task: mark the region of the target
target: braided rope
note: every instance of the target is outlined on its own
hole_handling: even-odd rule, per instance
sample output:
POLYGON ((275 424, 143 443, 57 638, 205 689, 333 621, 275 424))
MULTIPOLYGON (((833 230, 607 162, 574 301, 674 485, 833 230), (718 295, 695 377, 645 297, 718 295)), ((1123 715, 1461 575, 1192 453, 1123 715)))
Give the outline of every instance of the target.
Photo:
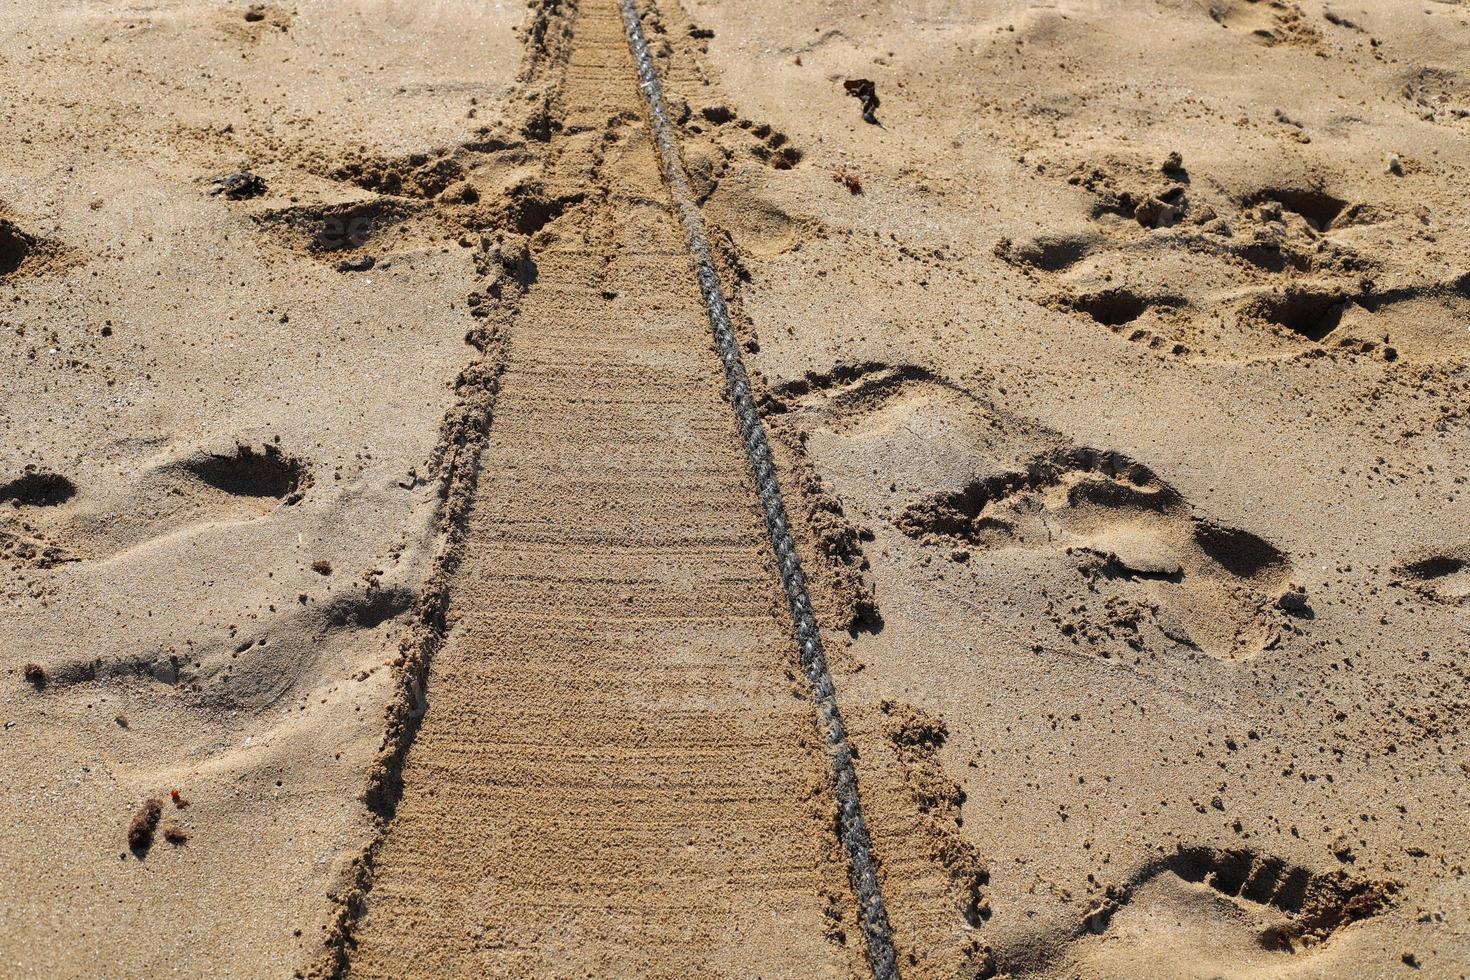
POLYGON ((785 509, 768 440, 756 406, 712 256, 705 225, 686 176, 656 70, 634 0, 619 0, 628 40, 650 116, 664 176, 680 216, 726 378, 727 392, 735 411, 791 613, 801 661, 826 732, 839 812, 839 833, 848 856, 851 881, 858 898, 869 963, 875 980, 897 980, 899 975, 889 923, 876 872, 871 841, 862 812, 852 753, 836 699, 836 694, 785 509))

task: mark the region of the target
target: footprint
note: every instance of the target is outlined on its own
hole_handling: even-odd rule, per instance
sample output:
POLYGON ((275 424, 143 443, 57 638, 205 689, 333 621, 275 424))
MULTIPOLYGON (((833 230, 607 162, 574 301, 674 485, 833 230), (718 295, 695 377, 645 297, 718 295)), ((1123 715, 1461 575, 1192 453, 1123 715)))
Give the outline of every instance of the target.
MULTIPOLYGON (((1158 627, 1175 641, 1222 659, 1247 659, 1270 647, 1292 616, 1312 616, 1304 594, 1289 587, 1293 568, 1288 555, 1256 535, 1193 515, 1188 501, 1145 466, 1118 453, 1077 447, 1059 434, 1008 413, 918 367, 865 363, 790 382, 773 390, 769 414, 801 413, 820 425, 807 442, 813 460, 841 499, 852 501, 910 539, 937 546, 949 561, 965 564, 976 550, 1047 549, 1069 553, 1088 590, 1149 599, 1141 606, 1158 608, 1158 627), (990 462, 1009 458, 1023 460, 1017 469, 990 462)), ((1078 626, 1062 617, 1055 621, 1064 636, 1079 637, 1078 626)), ((1121 602, 1119 615, 1133 616, 1139 603, 1121 602)))
POLYGON ((15 221, 0 213, 0 281, 16 275, 28 275, 60 270, 76 262, 76 255, 56 242, 26 231, 15 221))
POLYGON ((1144 465, 1115 452, 1078 447, 1061 434, 1004 410, 962 387, 915 365, 848 364, 775 387, 763 409, 781 428, 804 430, 803 448, 830 495, 859 520, 894 534, 881 547, 894 552, 904 538, 921 543, 932 556, 957 565, 969 565, 978 553, 996 555, 1015 550, 1047 551, 1064 556, 1080 578, 1060 587, 1077 600, 1060 600, 1045 613, 1062 636, 1111 657, 1120 643, 1140 652, 1150 643, 1180 644, 1221 660, 1249 659, 1274 645, 1281 633, 1314 616, 1303 591, 1292 585, 1293 563, 1283 551, 1255 534, 1195 515, 1188 500, 1144 465), (1073 615, 1076 604, 1090 609, 1073 615))
POLYGON ((76 495, 76 489, 70 480, 58 474, 29 467, 22 475, 0 485, 0 505, 7 504, 15 508, 40 507, 54 507, 65 503, 76 495))
POLYGON ((1255 295, 1240 304, 1241 318, 1269 327, 1278 327, 1312 343, 1356 353, 1376 355, 1392 362, 1404 358, 1419 362, 1458 356, 1470 349, 1470 275, 1451 282, 1413 285, 1378 291, 1352 291, 1332 285, 1292 285, 1281 291, 1255 295))
POLYGON ((1242 311, 1245 316, 1282 327, 1303 338, 1316 343, 1324 341, 1337 328, 1353 301, 1345 292, 1337 290, 1292 286, 1281 292, 1260 296, 1247 302, 1242 311))
POLYGON ((1349 203, 1318 188, 1308 187, 1269 187, 1249 196, 1247 203, 1254 205, 1267 201, 1274 201, 1284 209, 1303 218, 1313 230, 1320 233, 1330 231, 1338 219, 1348 208, 1349 203))
POLYGON ((1320 34, 1306 19, 1299 6, 1284 0, 1211 0, 1208 10, 1211 17, 1225 28, 1245 33, 1255 42, 1267 46, 1285 45, 1314 46, 1320 41, 1320 34))
POLYGON ((1096 292, 1055 297, 1046 304, 1055 308, 1085 316, 1130 341, 1175 354, 1188 354, 1191 348, 1170 336, 1178 332, 1173 321, 1189 307, 1188 301, 1181 297, 1169 295, 1145 295, 1126 288, 1110 288, 1096 292), (1135 321, 1146 320, 1141 324, 1135 321))
POLYGON ((997 244, 995 251, 998 257, 1014 265, 1027 266, 1047 272, 1059 272, 1067 269, 1079 262, 1103 242, 1099 235, 1050 235, 1037 237, 1018 243, 1005 240, 997 244))
MULTIPOLYGON (((335 658, 350 659, 351 651, 364 649, 361 634, 379 631, 383 648, 396 648, 401 630, 400 619, 414 607, 416 594, 405 587, 356 588, 318 604, 291 606, 257 626, 255 633, 232 639, 189 644, 187 655, 159 652, 104 659, 81 659, 50 664, 46 689, 52 694, 101 682, 128 681, 162 685, 188 697, 195 706, 220 711, 260 712, 297 697, 321 681, 321 663, 335 658)), ((382 662, 368 659, 370 665, 382 662)))
POLYGON ((406 199, 381 198, 334 204, 304 205, 270 211, 255 217, 256 222, 271 234, 279 244, 292 251, 333 263, 345 253, 358 251, 371 244, 381 248, 391 228, 402 228, 405 222, 424 208, 422 203, 406 199))
POLYGON ((1323 948, 1340 930, 1388 909, 1401 885, 1396 882, 1352 877, 1343 872, 1319 873, 1252 850, 1190 847, 1144 867, 1129 884, 1115 891, 1087 916, 1072 941, 1065 968, 1056 975, 1211 977, 1242 974, 1269 975, 1303 958, 1327 952, 1323 948))
MULTIPOLYGON (((1293 567, 1284 553, 1256 535, 1194 516, 1183 496, 1144 466, 1117 452, 1069 447, 1036 455, 1022 469, 983 476, 958 490, 933 493, 907 505, 894 524, 908 536, 922 541, 946 541, 979 549, 1038 548, 1062 549, 1076 557, 1079 571, 1093 582, 1121 581, 1141 584, 1169 609, 1181 628, 1165 627, 1174 638, 1219 659, 1246 659, 1262 652, 1275 635, 1276 606, 1284 602, 1300 614, 1307 614, 1304 597, 1288 588, 1293 567)), ((951 550, 951 555, 969 561, 968 549, 951 550)), ((1072 635, 1073 624, 1059 619, 1064 635, 1072 635)))
MULTIPOLYGON (((686 135, 683 145, 691 186, 700 202, 706 205, 718 226, 732 237, 736 253, 766 259, 795 250, 817 230, 820 224, 816 219, 795 217, 773 197, 766 168, 788 172, 804 159, 804 153, 790 143, 788 137, 767 124, 746 120, 725 104, 712 103, 689 113, 683 124, 686 135)), ((736 262, 737 274, 744 275, 744 269, 736 262)))
POLYGON ((1393 572, 1402 577, 1393 584, 1407 587, 1432 601, 1448 605, 1470 605, 1470 544, 1438 552, 1398 565, 1393 572))
POLYGON ((125 486, 79 493, 69 479, 47 472, 28 473, 0 487, 0 497, 13 503, 15 515, 0 514, 0 543, 31 565, 64 560, 103 559, 189 527, 251 519, 299 502, 313 480, 305 464, 270 444, 259 448, 243 444, 224 452, 200 450, 154 462, 125 486))

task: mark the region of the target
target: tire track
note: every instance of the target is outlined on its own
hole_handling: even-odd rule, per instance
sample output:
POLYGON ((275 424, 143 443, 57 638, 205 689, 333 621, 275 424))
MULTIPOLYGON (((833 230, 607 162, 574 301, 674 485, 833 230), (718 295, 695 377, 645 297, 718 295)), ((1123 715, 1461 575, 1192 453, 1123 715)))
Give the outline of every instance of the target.
MULTIPOLYGON (((792 662, 782 574, 761 542, 764 521, 719 379, 710 370, 705 307, 689 276, 689 255, 646 128, 617 6, 605 0, 578 9, 562 85, 549 110, 547 161, 538 194, 573 204, 531 238, 531 283, 505 339, 505 367, 443 619, 447 632, 427 668, 428 707, 389 785, 402 788, 364 874, 336 972, 367 976, 439 975, 851 976, 862 959, 843 935, 854 905, 834 835, 832 772, 824 758, 832 727, 815 723, 809 686, 792 662)), ((829 681, 817 691, 833 709, 829 681)))

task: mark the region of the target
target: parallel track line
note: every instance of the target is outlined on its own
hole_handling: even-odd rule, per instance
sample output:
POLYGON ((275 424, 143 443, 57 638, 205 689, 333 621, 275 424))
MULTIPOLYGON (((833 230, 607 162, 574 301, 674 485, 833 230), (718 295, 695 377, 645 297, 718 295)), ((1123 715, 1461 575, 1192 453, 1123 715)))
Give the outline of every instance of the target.
POLYGON ((836 698, 836 693, 786 512, 769 443, 754 400, 712 254, 703 217, 687 179, 659 79, 634 0, 618 0, 666 184, 677 209, 726 378, 727 393, 737 419, 789 605, 801 661, 824 725, 839 810, 839 832, 849 860, 851 881, 858 898, 869 963, 876 980, 888 980, 899 976, 889 921, 876 871, 871 841, 863 815, 853 758, 836 698))

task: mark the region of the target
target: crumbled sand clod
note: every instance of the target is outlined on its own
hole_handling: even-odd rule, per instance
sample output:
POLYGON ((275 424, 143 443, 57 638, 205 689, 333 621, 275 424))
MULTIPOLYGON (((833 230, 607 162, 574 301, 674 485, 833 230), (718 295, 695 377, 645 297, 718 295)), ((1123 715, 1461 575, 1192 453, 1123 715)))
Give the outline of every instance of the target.
POLYGON ((156 798, 148 798, 134 814, 127 829, 127 836, 129 848, 141 856, 151 848, 162 811, 162 802, 156 798))

